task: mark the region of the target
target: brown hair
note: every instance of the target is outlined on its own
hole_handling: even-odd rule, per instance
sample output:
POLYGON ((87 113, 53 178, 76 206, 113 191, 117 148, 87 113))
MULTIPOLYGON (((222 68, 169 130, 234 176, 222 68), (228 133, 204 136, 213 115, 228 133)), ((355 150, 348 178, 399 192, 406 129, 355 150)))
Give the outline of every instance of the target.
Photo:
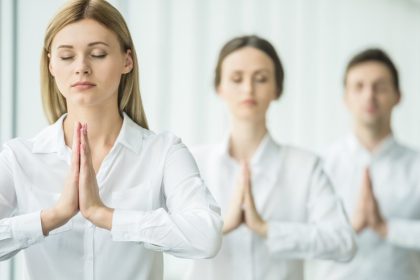
POLYGON ((344 79, 344 85, 346 85, 347 77, 350 70, 353 67, 366 62, 377 62, 381 63, 388 68, 391 74, 394 86, 399 95, 400 93, 399 80, 399 76, 398 71, 395 65, 390 58, 386 52, 380 49, 376 48, 370 48, 372 49, 367 49, 357 54, 351 59, 347 65, 345 72, 344 79))
POLYGON ((284 76, 284 72, 282 64, 276 51, 270 42, 266 40, 255 35, 248 35, 234 38, 227 42, 222 48, 219 54, 215 71, 215 76, 214 85, 217 89, 221 81, 221 70, 222 64, 224 60, 227 56, 235 51, 245 47, 252 47, 257 49, 263 52, 270 57, 274 65, 275 71, 275 77, 277 89, 277 98, 280 97, 283 90, 284 76))
POLYGON ((44 111, 50 123, 54 122, 67 111, 66 100, 59 91, 52 75, 49 70, 49 55, 52 42, 57 33, 66 26, 72 23, 85 19, 93 19, 115 33, 118 39, 123 52, 130 50, 133 61, 133 68, 129 73, 122 75, 118 90, 118 104, 120 112, 124 112, 135 122, 144 128, 148 128, 147 120, 142 103, 139 86, 139 70, 137 58, 132 38, 126 23, 119 11, 105 0, 71 0, 58 12, 47 27, 41 58, 41 89, 44 111))

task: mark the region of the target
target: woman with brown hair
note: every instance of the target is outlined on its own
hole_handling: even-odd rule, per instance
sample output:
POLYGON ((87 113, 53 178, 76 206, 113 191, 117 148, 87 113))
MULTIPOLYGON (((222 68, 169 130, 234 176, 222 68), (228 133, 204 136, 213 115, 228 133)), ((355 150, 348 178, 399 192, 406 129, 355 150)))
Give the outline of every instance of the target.
POLYGON ((15 139, 6 143, 0 155, 0 260, 8 259, 24 248, 27 279, 162 279, 163 271, 162 251, 184 258, 204 258, 214 256, 220 247, 222 223, 217 205, 200 178, 195 162, 188 150, 177 137, 169 133, 155 134, 149 130, 140 96, 137 58, 132 39, 123 17, 113 6, 102 0, 71 0, 53 19, 47 29, 41 63, 41 77, 44 108, 51 125, 31 139, 15 139))
POLYGON ((271 103, 280 97, 283 89, 284 71, 279 58, 274 48, 267 40, 254 36, 243 36, 228 41, 220 51, 215 74, 215 87, 218 95, 226 105, 230 115, 230 128, 228 136, 222 143, 214 146, 204 146, 193 150, 203 178, 221 207, 224 218, 223 234, 225 235, 220 253, 214 259, 195 261, 190 275, 190 279, 242 279, 303 279, 303 259, 318 258, 346 261, 353 256, 355 248, 353 234, 339 199, 335 195, 319 159, 312 154, 293 147, 277 144, 271 136, 267 128, 266 114, 271 103))

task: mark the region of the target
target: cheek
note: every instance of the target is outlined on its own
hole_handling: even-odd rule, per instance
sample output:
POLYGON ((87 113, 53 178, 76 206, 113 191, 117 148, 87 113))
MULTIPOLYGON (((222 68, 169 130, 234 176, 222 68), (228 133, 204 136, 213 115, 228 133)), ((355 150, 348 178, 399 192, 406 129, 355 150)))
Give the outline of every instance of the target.
POLYGON ((353 112, 356 111, 359 106, 357 104, 357 98, 355 98, 354 93, 346 93, 345 97, 344 95, 344 100, 345 104, 349 110, 353 112))
POLYGON ((69 65, 66 65, 61 62, 54 60, 51 63, 50 67, 50 71, 51 73, 54 77, 57 83, 61 82, 64 77, 68 76, 69 70, 69 65))
POLYGON ((104 81, 104 83, 108 84, 112 84, 119 83, 120 80, 122 75, 122 69, 121 65, 117 65, 114 63, 108 63, 103 65, 102 64, 99 68, 98 66, 97 69, 95 76, 104 81))

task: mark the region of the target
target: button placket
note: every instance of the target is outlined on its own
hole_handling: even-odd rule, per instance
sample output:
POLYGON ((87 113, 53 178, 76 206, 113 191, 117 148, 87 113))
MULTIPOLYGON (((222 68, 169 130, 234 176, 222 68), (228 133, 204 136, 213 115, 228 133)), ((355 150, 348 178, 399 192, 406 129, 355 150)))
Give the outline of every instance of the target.
POLYGON ((94 237, 95 229, 96 229, 95 225, 88 221, 86 221, 85 228, 85 247, 84 245, 85 253, 85 279, 94 279, 94 262, 95 258, 94 251, 94 237))

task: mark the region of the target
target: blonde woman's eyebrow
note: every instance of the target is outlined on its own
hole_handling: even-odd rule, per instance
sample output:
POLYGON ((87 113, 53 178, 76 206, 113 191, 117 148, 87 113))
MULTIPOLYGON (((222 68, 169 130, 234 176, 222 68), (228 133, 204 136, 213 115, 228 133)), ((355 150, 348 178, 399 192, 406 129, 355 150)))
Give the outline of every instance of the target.
MULTIPOLYGON (((98 45, 103 45, 109 47, 109 44, 106 43, 101 41, 96 41, 98 42, 92 42, 87 45, 90 47, 98 45)), ((74 47, 71 45, 60 45, 56 48, 58 49, 65 48, 73 49, 74 47)))
POLYGON ((258 68, 260 69, 256 69, 255 72, 258 73, 265 72, 269 73, 270 71, 270 69, 264 68, 258 68))
POLYGON ((109 47, 109 44, 106 43, 101 41, 96 41, 98 42, 93 42, 88 44, 88 46, 92 46, 100 44, 98 45, 104 45, 108 47, 109 47))

